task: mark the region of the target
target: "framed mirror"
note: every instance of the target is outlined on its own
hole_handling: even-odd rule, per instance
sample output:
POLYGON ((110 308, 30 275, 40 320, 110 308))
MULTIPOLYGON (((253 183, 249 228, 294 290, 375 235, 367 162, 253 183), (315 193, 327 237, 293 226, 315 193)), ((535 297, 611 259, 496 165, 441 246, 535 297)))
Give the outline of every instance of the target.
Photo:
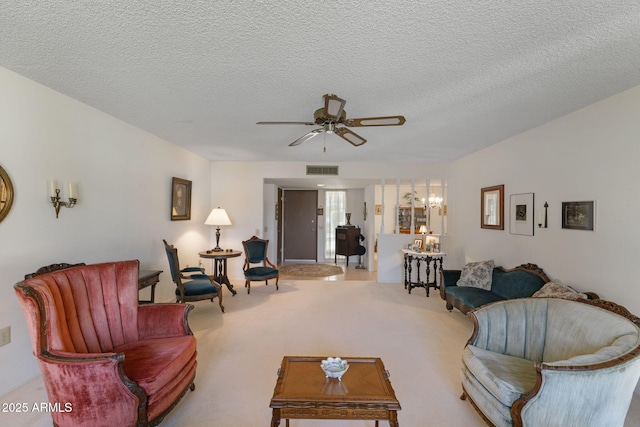
POLYGON ((504 185, 481 188, 481 228, 489 229, 504 230, 504 185))
POLYGON ((14 196, 14 192, 12 184, 10 179, 6 171, 0 166, 0 222, 5 218, 9 211, 12 205, 14 196))

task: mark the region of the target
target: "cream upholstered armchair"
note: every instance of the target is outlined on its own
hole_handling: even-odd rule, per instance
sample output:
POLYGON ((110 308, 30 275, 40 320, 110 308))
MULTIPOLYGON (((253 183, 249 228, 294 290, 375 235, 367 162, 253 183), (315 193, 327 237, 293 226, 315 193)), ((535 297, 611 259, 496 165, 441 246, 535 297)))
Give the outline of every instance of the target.
POLYGON ((572 301, 556 298, 525 298, 498 302, 487 305, 468 313, 474 324, 474 331, 463 353, 461 375, 463 390, 462 400, 468 398, 489 425, 502 426, 560 427, 573 426, 623 426, 635 386, 640 376, 640 320, 618 304, 602 300, 586 300, 572 301))
POLYGON ((65 410, 51 413, 55 426, 131 426, 142 427, 157 425, 189 389, 193 390, 197 361, 196 340, 187 324, 187 314, 194 306, 175 303, 138 305, 138 260, 75 266, 59 265, 62 270, 33 275, 15 285, 14 289, 25 315, 34 353, 40 366, 49 402, 62 404, 65 410))

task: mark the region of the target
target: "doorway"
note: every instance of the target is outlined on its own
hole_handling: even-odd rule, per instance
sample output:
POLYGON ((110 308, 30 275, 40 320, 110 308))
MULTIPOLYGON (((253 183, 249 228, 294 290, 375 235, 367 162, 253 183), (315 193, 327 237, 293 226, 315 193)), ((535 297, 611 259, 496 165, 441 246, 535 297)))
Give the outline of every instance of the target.
POLYGON ((284 190, 282 194, 283 220, 282 232, 283 250, 283 261, 317 261, 317 204, 318 192, 315 190, 284 190))

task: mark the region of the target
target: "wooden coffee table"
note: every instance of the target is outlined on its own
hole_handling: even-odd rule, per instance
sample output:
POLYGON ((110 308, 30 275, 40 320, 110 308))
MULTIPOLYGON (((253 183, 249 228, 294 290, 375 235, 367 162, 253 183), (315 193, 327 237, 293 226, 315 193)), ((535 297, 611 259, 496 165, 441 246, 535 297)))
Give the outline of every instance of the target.
POLYGON ((401 407, 389 380, 389 376, 380 358, 345 357, 349 364, 349 368, 340 381, 332 378, 326 378, 320 366, 321 361, 327 357, 301 357, 285 356, 278 372, 278 378, 270 404, 273 409, 271 427, 279 426, 281 418, 286 419, 286 426, 289 427, 289 419, 335 419, 358 420, 375 420, 378 427, 378 420, 388 420, 390 427, 398 427, 397 412, 401 407))

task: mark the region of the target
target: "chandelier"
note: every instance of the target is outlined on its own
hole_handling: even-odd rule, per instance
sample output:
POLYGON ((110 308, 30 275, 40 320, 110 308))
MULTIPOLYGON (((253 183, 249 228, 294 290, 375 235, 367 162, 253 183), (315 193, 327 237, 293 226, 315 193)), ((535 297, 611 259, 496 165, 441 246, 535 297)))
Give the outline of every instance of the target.
POLYGON ((440 197, 436 196, 433 194, 432 193, 428 200, 429 206, 431 208, 441 207, 441 206, 443 199, 440 197))

